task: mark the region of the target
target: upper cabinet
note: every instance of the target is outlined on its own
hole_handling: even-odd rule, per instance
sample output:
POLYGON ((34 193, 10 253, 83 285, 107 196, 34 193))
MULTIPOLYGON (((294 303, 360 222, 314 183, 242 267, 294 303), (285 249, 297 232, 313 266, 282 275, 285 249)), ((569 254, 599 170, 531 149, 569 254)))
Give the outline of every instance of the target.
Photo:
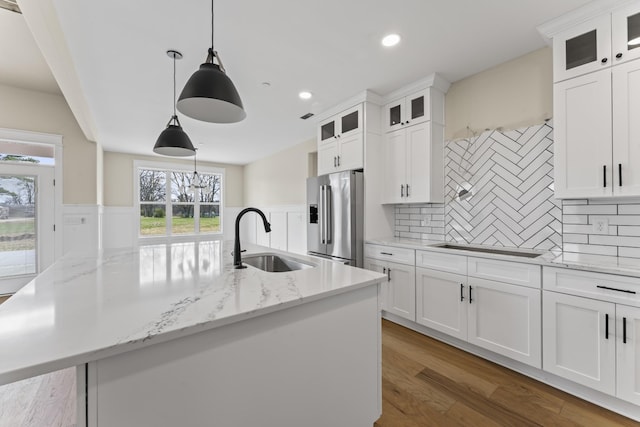
POLYGON ((382 117, 382 129, 386 131, 383 137, 384 155, 384 184, 381 196, 383 204, 444 202, 443 166, 444 96, 449 84, 434 74, 428 82, 422 82, 424 88, 418 88, 414 85, 387 97, 390 101, 384 105, 382 117))
POLYGON ((554 78, 554 140, 555 198, 596 198, 603 197, 640 196, 640 121, 632 119, 640 116, 640 1, 633 1, 613 10, 599 11, 589 5, 569 16, 561 17, 539 28, 541 32, 553 38, 554 78))
POLYGON ((640 3, 634 2, 612 12, 601 15, 553 35, 554 82, 558 82, 596 71, 640 57, 640 3))
POLYGON ((362 169, 364 164, 363 151, 364 138, 363 133, 363 107, 361 103, 353 107, 345 110, 320 122, 318 129, 318 174, 321 175, 345 170, 362 169))

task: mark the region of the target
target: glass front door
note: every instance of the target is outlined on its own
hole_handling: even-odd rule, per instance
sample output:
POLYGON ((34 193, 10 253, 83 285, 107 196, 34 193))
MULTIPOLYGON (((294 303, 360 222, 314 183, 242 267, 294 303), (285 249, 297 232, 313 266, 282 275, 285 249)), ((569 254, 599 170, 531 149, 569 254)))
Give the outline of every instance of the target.
POLYGON ((0 294, 14 293, 53 261, 54 249, 53 226, 54 222, 53 167, 0 163, 0 294))

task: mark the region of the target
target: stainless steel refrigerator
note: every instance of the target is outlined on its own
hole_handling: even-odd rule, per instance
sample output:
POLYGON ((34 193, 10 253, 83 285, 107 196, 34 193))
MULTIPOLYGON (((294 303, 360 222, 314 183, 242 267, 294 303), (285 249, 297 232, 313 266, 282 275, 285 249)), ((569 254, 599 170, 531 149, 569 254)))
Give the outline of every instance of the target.
POLYGON ((307 178, 307 245, 309 254, 333 259, 358 267, 363 267, 363 234, 364 188, 363 173, 359 171, 345 171, 311 178, 307 178))

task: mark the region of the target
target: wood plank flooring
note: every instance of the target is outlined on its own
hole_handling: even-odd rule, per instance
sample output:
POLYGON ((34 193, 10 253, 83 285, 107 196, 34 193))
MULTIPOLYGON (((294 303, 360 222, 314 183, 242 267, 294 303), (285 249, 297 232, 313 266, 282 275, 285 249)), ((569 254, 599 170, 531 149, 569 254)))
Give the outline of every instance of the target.
POLYGON ((383 416, 375 423, 375 427, 482 426, 639 426, 639 423, 570 395, 510 370, 383 319, 382 334, 382 374, 383 416))
POLYGON ((11 295, 0 295, 0 304, 1 304, 10 298, 11 295))

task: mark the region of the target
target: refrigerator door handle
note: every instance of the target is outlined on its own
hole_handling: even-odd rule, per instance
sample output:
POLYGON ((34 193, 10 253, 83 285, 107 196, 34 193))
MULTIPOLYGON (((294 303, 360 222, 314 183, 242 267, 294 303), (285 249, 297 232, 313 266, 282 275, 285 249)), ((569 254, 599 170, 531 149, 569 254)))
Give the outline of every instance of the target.
POLYGON ((326 244, 325 237, 325 230, 324 232, 325 224, 325 186, 321 184, 320 188, 319 209, 319 219, 320 239, 322 244, 326 244))
POLYGON ((331 193, 331 185, 325 185, 325 228, 326 244, 332 244, 332 239, 333 233, 331 220, 332 216, 331 193))

